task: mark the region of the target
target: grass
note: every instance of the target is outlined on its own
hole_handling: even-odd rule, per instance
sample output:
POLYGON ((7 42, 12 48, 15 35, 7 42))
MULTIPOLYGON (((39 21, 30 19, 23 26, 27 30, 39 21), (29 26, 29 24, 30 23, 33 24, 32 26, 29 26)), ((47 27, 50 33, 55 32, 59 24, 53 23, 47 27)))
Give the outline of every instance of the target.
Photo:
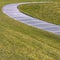
POLYGON ((34 28, 26 25, 17 21, 16 21, 13 19, 2 13, 2 9, 1 8, 5 5, 10 3, 21 2, 22 0, 19 1, 15 0, 8 0, 10 1, 6 0, 2 1, 4 0, 0 0, 0 60, 60 60, 60 36, 50 33, 49 33, 45 31, 34 28))
POLYGON ((21 7, 21 11, 31 16, 42 20, 47 22, 55 24, 60 25, 60 3, 57 2, 53 3, 55 2, 51 3, 45 3, 35 4, 31 4, 27 5, 29 4, 23 5, 22 4, 19 8, 18 6, 19 10, 21 7), (31 11, 31 12, 30 13, 30 11, 31 11))

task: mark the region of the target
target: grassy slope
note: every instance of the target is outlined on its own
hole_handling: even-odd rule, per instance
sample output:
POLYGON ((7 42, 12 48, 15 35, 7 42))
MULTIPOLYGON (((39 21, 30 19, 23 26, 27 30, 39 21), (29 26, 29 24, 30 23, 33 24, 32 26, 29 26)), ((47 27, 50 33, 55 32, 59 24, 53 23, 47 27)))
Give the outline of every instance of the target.
POLYGON ((4 14, 3 14, 1 10, 2 6, 4 6, 6 4, 15 2, 19 2, 20 1, 12 0, 14 1, 10 0, 11 1, 5 0, 0 0, 0 60, 60 60, 60 53, 59 55, 60 51, 60 36, 55 35, 41 30, 31 27, 28 26, 12 19, 7 16, 4 14))
POLYGON ((26 5, 28 4, 24 5, 23 4, 20 8, 19 6, 19 10, 21 8, 22 13, 24 10, 24 14, 25 13, 36 18, 46 21, 52 23, 60 25, 60 3, 56 2, 54 3, 48 3, 36 4, 32 4, 26 5), (30 11, 31 11, 31 12, 30 13, 30 11))

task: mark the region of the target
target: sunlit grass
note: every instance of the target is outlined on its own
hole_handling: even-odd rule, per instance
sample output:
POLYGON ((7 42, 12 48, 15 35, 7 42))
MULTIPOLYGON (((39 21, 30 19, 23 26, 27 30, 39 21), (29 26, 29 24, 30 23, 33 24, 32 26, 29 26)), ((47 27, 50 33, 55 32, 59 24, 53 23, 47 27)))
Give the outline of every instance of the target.
POLYGON ((1 7, 0 12, 0 60, 60 60, 60 36, 50 33, 49 33, 45 31, 34 28, 26 25, 17 21, 16 21, 13 19, 9 17, 2 12, 2 7, 7 4, 10 3, 14 3, 19 2, 21 1, 13 0, 14 1, 10 0, 0 0, 0 9, 1 7))

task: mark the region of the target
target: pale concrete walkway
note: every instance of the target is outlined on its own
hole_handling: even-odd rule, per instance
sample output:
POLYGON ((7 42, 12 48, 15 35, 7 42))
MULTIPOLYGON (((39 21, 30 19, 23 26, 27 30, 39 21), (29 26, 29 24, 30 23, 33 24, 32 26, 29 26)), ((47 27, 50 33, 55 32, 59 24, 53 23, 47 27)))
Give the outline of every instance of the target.
MULTIPOLYGON (((5 14, 14 19, 26 24, 37 28, 42 29, 46 31, 51 32, 57 34, 59 34, 60 36, 60 26, 53 24, 40 20, 37 19, 24 14, 25 13, 21 13, 17 8, 17 6, 24 4, 30 4, 30 2, 22 2, 24 3, 11 4, 4 6, 2 10, 5 14)), ((34 3, 39 3, 37 2, 31 2, 34 3)), ((42 3, 41 1, 40 3, 42 3)), ((44 1, 44 3, 45 3, 45 2, 44 1)))

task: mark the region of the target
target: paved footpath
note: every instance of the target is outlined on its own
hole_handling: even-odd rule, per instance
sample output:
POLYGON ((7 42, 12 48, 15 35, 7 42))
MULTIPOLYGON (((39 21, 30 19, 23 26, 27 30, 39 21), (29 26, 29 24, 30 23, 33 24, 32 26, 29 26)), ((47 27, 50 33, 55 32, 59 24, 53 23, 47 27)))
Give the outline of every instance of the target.
MULTIPOLYGON (((58 25, 53 24, 40 20, 29 16, 21 12, 17 9, 17 6, 24 4, 30 4, 31 2, 23 2, 23 3, 10 4, 7 5, 2 8, 3 13, 4 13, 10 17, 21 22, 26 24, 30 26, 36 27, 37 28, 42 29, 46 31, 54 33, 60 35, 60 26, 58 25)), ((33 2, 31 3, 39 3, 37 2, 33 2)), ((40 2, 41 3, 45 3, 45 2, 40 2)), ((47 1, 46 4, 47 3, 48 3, 47 1)))

